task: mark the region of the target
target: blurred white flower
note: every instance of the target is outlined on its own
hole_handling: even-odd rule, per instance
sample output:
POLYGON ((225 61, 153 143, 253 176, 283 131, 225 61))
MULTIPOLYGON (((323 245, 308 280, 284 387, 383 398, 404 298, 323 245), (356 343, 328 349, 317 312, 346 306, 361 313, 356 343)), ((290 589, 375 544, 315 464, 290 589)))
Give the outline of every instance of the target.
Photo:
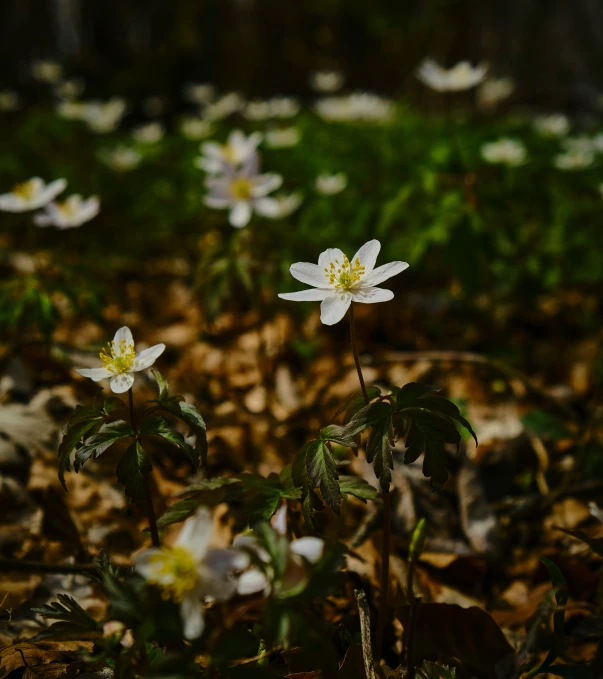
POLYGON ((193 103, 200 104, 207 104, 213 101, 215 96, 215 90, 214 86, 208 83, 190 83, 185 85, 183 89, 184 95, 187 100, 193 103))
POLYGON ((472 66, 468 61, 461 61, 451 68, 447 69, 442 67, 432 59, 426 58, 419 66, 416 72, 417 78, 432 89, 441 92, 447 92, 462 91, 470 89, 480 84, 485 79, 488 67, 485 63, 481 63, 476 66, 472 66))
POLYGON ((315 110, 323 119, 330 121, 347 122, 351 121, 380 122, 389 120, 393 114, 393 105, 391 100, 366 92, 356 92, 348 95, 328 97, 318 100, 315 104, 315 110))
POLYGON ((58 202, 52 202, 46 205, 43 213, 39 213, 34 216, 34 221, 36 225, 42 227, 53 226, 61 230, 78 227, 94 218, 99 213, 100 207, 100 202, 97 196, 93 196, 85 200, 79 194, 75 194, 68 197, 65 201, 58 202))
POLYGON ((56 84, 62 79, 62 66, 57 62, 53 60, 39 60, 32 63, 32 74, 35 79, 43 83, 56 84))
POLYGON ((298 192, 286 195, 280 194, 273 197, 274 207, 270 214, 265 213, 263 216, 267 216, 271 218, 278 219, 285 218, 289 216, 298 209, 303 201, 303 195, 298 192))
POLYGON ((481 156, 488 162, 494 164, 504 164, 510 166, 518 166, 524 164, 527 156, 525 146, 519 141, 514 139, 507 138, 484 144, 481 149, 481 156))
POLYGON ((218 177, 207 177, 205 184, 208 190, 204 202, 208 207, 216 209, 229 209, 229 223, 236 228, 242 228, 248 224, 254 211, 263 216, 275 218, 278 212, 278 206, 274 198, 269 198, 268 194, 280 187, 282 183, 282 176, 272 173, 258 174, 258 157, 255 153, 247 159, 240 169, 228 164, 223 166, 224 174, 218 177))
POLYGON ((89 369, 76 369, 81 376, 92 379, 95 383, 105 379, 110 379, 110 388, 115 393, 123 393, 128 391, 134 383, 134 373, 150 368, 158 357, 165 351, 165 344, 158 344, 144 350, 137 354, 132 334, 128 327, 123 326, 116 332, 113 340, 99 353, 104 367, 89 369))
POLYGON ((162 140, 165 134, 165 128, 158 122, 150 122, 141 126, 140 126, 133 131, 132 136, 135 141, 144 144, 155 144, 162 140))
POLYGON ((58 97, 64 100, 71 101, 78 99, 82 94, 85 88, 85 81, 80 78, 75 78, 67 80, 58 83, 55 88, 55 92, 58 97))
POLYGON ((220 120, 234 113, 241 111, 245 105, 245 100, 240 94, 233 92, 224 95, 214 102, 207 105, 204 109, 202 114, 205 119, 212 121, 220 120))
POLYGON ((119 125, 126 112, 127 104, 125 100, 120 98, 115 97, 107 101, 90 101, 86 103, 84 111, 84 119, 92 131, 98 133, 107 133, 115 130, 119 125))
POLYGON ((345 80, 343 74, 337 71, 317 71, 310 74, 309 81, 310 86, 317 92, 326 93, 331 93, 341 89, 345 80))
POLYGON ((324 195, 335 195, 342 192, 348 186, 348 179, 346 174, 342 172, 334 174, 329 174, 323 173, 318 176, 315 181, 315 186, 318 192, 324 195))
POLYGON ((296 116, 300 109, 300 105, 296 98, 283 96, 277 96, 268 101, 269 106, 272 117, 284 119, 296 116))
POLYGON ((255 99, 248 102, 243 111, 244 117, 251 121, 258 122, 268 120, 272 117, 272 112, 269 100, 266 100, 255 99))
POLYGON ((180 130, 184 137, 192 141, 197 141, 210 136, 213 132, 213 127, 211 123, 198 117, 188 116, 182 119, 180 123, 180 130))
POLYGON ((556 168, 562 170, 578 170, 587 168, 591 166, 595 159, 594 152, 590 149, 576 147, 574 148, 569 148, 566 152, 556 155, 553 162, 556 168))
POLYGON ((141 164, 143 158, 142 154, 132 148, 124 146, 120 146, 110 149, 103 149, 99 154, 100 159, 109 167, 114 170, 120 172, 125 172, 133 170, 141 164))
POLYGON ((16 92, 8 90, 2 90, 0 93, 0 112, 10 112, 18 109, 20 105, 20 100, 19 96, 16 92))
POLYGON ((40 177, 33 177, 27 181, 14 186, 11 192, 0 195, 0 211, 15 212, 23 212, 38 209, 45 206, 66 188, 68 182, 64 179, 58 179, 47 184, 40 177))
POLYGON ((569 132, 570 126, 570 122, 566 115, 560 114, 550 114, 536 117, 533 122, 534 127, 542 136, 551 137, 560 137, 565 135, 569 132))
POLYGON ((69 101, 68 100, 59 102, 56 108, 57 114, 61 117, 70 120, 85 120, 87 112, 87 103, 81 102, 69 101))
POLYGON ((301 133, 298 127, 289 127, 287 128, 275 128, 268 130, 265 134, 265 143, 267 147, 275 149, 282 148, 288 148, 297 145, 301 140, 301 133))
POLYGON ((250 558, 246 553, 236 549, 210 549, 209 545, 213 531, 213 521, 210 513, 206 508, 202 508, 186 520, 174 545, 145 550, 134 557, 135 568, 145 579, 148 583, 156 586, 162 590, 163 596, 180 604, 180 612, 185 638, 191 640, 201 637, 204 629, 204 605, 205 600, 225 601, 237 593, 237 573, 249 566, 250 558))
POLYGON ((596 134, 591 140, 591 149, 599 153, 603 152, 603 133, 596 134))
POLYGON ((375 269, 376 260, 381 247, 378 240, 371 240, 361 247, 350 261, 342 251, 336 248, 329 249, 320 254, 318 265, 306 262, 295 263, 290 268, 291 275, 298 280, 314 287, 300 292, 279 294, 280 298, 293 301, 321 301, 321 323, 328 325, 332 325, 340 321, 344 316, 352 302, 365 303, 375 303, 389 301, 394 297, 393 292, 376 286, 393 276, 402 272, 410 266, 405 262, 396 261, 381 266, 375 269))
POLYGON ((596 151, 596 147, 593 139, 587 136, 584 135, 576 137, 568 137, 562 140, 562 144, 565 149, 571 151, 575 151, 587 153, 596 151))
POLYGON ((202 169, 209 173, 215 174, 223 171, 225 165, 239 166, 256 153, 256 149, 263 139, 263 135, 259 132, 255 132, 246 137, 242 131, 237 129, 231 132, 225 145, 214 141, 206 142, 201 145, 202 156, 196 159, 195 164, 199 169, 202 169))
POLYGON ((503 77, 499 78, 489 78, 481 84, 477 91, 477 101, 480 108, 485 110, 493 108, 499 103, 511 96, 515 88, 515 84, 512 78, 508 77, 503 77))

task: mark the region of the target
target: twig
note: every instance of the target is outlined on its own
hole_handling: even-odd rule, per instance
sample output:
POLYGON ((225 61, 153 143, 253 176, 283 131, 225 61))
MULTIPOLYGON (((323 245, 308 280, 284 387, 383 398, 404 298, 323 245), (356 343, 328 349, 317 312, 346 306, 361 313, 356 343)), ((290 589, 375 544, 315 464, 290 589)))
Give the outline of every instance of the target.
POLYGON ((364 590, 358 590, 354 591, 358 606, 360 621, 362 650, 366 675, 367 679, 376 679, 374 663, 372 651, 370 623, 370 613, 368 604, 364 590))
POLYGON ((420 600, 414 597, 413 588, 413 583, 415 568, 415 559, 409 561, 407 579, 407 595, 409 610, 407 626, 407 630, 405 630, 405 641, 404 645, 405 657, 405 663, 407 671, 406 679, 414 679, 415 675, 414 652, 414 634, 416 619, 417 608, 420 600))
POLYGON ((253 657, 236 660, 231 664, 231 667, 238 666, 242 666, 256 663, 270 656, 283 650, 285 648, 281 645, 276 647, 269 649, 253 657))

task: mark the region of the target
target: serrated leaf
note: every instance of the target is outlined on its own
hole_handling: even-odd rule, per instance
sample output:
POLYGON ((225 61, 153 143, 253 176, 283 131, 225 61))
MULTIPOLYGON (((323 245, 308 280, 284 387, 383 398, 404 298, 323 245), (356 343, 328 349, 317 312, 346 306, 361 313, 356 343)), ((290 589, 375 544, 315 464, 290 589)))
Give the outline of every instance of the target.
POLYGON ((336 514, 340 514, 340 508, 341 496, 336 463, 328 446, 322 441, 315 440, 306 445, 306 468, 311 487, 319 488, 322 497, 326 503, 336 514))
POLYGON ((342 476, 339 477, 340 489, 342 496, 351 495, 365 502, 368 500, 376 500, 379 496, 377 490, 365 480, 354 476, 342 476))
POLYGON ((430 395, 416 401, 416 406, 422 408, 437 412, 452 418, 461 424, 472 436, 477 446, 478 444, 477 437, 470 424, 461 414, 456 404, 443 397, 435 395, 430 395))
POLYGON ((172 397, 167 400, 159 404, 163 409, 177 417, 187 424, 191 433, 195 435, 196 439, 196 447, 202 464, 206 464, 207 454, 207 443, 206 426, 203 418, 195 406, 182 400, 177 400, 182 397, 172 397))
POLYGON ((306 454, 308 443, 298 451, 291 467, 291 475, 293 483, 302 489, 302 511, 306 523, 313 532, 317 532, 317 528, 313 516, 313 511, 323 511, 324 505, 314 490, 310 485, 306 464, 306 454))
POLYGON ((182 434, 176 430, 173 429, 165 418, 158 416, 145 418, 140 424, 139 429, 139 434, 150 434, 158 436, 162 438, 186 453, 195 471, 198 468, 200 459, 196 450, 186 442, 182 434))
POLYGON ((448 454, 444 446, 447 442, 459 444, 460 440, 460 435, 452 423, 445 419, 434 415, 427 417, 422 415, 412 419, 406 438, 406 444, 407 448, 404 459, 405 465, 417 460, 420 455, 424 452, 423 474, 431 480, 432 485, 439 487, 443 486, 448 477, 447 465, 448 461, 448 454))
POLYGON ((134 432, 132 426, 123 419, 103 424, 94 435, 88 438, 80 448, 76 451, 75 468, 77 472, 91 456, 98 457, 117 441, 134 436, 134 432))
POLYGON ((187 518, 200 506, 215 506, 223 502, 228 495, 233 485, 241 485, 239 478, 229 477, 217 477, 212 479, 208 479, 190 486, 179 494, 184 497, 171 505, 158 520, 158 528, 182 521, 187 518))
MULTIPOLYGON (((359 391, 352 395, 335 413, 334 418, 339 417, 343 412, 344 414, 343 420, 346 422, 358 412, 358 411, 366 405, 362 391, 359 391)), ((370 386, 366 388, 369 401, 371 401, 381 395, 381 390, 375 386, 370 386)))
POLYGON ((346 427, 334 424, 332 424, 322 429, 320 433, 321 440, 326 442, 329 441, 345 447, 356 449, 357 445, 353 437, 347 434, 346 427))
POLYGON ((71 470, 70 458, 71 454, 83 437, 103 420, 103 415, 98 410, 77 406, 69 420, 63 428, 63 437, 59 446, 58 452, 59 462, 59 470, 58 475, 62 486, 66 491, 65 472, 71 470))
POLYGON ((158 400, 161 402, 166 400, 169 396, 168 391, 168 385, 167 381, 159 371, 155 369, 152 369, 151 372, 157 381, 159 392, 158 400))
POLYGON ((103 409, 104 413, 109 414, 119 409, 126 409, 126 405, 123 400, 117 397, 113 396, 106 399, 104 403, 103 409))
POLYGON ((412 404, 418 399, 426 395, 427 394, 440 391, 438 387, 415 382, 412 382, 405 385, 398 390, 396 394, 396 404, 399 409, 405 408, 412 404))
POLYGON ((388 490, 391 482, 391 477, 393 469, 393 462, 392 445, 394 445, 392 423, 392 410, 388 403, 378 404, 383 405, 388 407, 380 409, 382 416, 372 424, 366 447, 366 458, 369 463, 373 464, 376 477, 379 479, 380 485, 383 490, 388 490))
POLYGON ((117 467, 117 479, 124 487, 126 495, 131 498, 133 502, 139 502, 146 499, 148 491, 148 482, 147 478, 152 470, 152 466, 139 441, 135 441, 126 451, 122 457, 117 467))
POLYGON ((86 638, 86 633, 95 632, 98 628, 98 624, 79 604, 76 600, 66 594, 57 594, 58 601, 32 609, 36 613, 48 619, 60 621, 55 623, 35 636, 31 641, 36 641, 53 638, 63 639, 72 638, 86 638))

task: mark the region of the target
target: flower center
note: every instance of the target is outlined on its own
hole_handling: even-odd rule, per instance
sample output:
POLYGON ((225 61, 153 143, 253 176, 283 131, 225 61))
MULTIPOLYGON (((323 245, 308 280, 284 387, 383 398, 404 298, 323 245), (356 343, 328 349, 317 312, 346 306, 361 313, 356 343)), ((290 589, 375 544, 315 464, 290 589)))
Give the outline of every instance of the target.
POLYGON ((66 217, 72 217, 77 215, 78 210, 78 206, 76 203, 65 200, 65 201, 56 203, 56 206, 59 212, 60 212, 66 217))
POLYGON ((134 346, 123 339, 116 348, 115 342, 109 342, 106 348, 101 351, 100 356, 103 363, 103 367, 114 373, 125 373, 130 370, 134 362, 136 355, 134 346))
POLYGON ((229 144, 222 145, 222 154, 224 159, 229 162, 234 164, 238 161, 238 156, 237 152, 235 148, 229 144))
POLYGON ((16 184, 13 189, 13 194, 17 195, 25 200, 28 200, 34 197, 35 193, 34 184, 30 181, 16 184))
POLYGON ((150 572, 147 576, 147 581, 160 587, 163 591, 163 597, 178 602, 182 601, 183 595, 197 586, 199 576, 194 557, 188 550, 182 547, 165 547, 150 558, 150 572))
POLYGON ((324 268, 325 274, 329 284, 333 286, 337 289, 349 291, 359 283, 365 272, 365 267, 361 265, 358 257, 351 263, 345 254, 341 265, 337 259, 330 263, 329 267, 324 268))
POLYGON ((251 197, 252 188, 251 183, 248 179, 241 178, 237 178, 232 181, 230 185, 230 190, 233 197, 237 200, 249 200, 251 197))

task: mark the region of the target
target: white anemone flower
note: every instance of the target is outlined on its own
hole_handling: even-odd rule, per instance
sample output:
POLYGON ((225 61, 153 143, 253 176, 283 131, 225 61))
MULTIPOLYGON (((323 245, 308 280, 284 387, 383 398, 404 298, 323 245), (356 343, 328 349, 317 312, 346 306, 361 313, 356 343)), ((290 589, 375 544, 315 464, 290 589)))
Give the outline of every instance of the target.
POLYGON ((0 195, 0 211, 12 212, 17 213, 38 209, 44 207, 66 188, 68 182, 64 179, 58 179, 47 184, 40 177, 33 177, 27 181, 14 186, 11 192, 0 195))
POLYGON ((127 104, 125 100, 121 98, 115 97, 107 101, 90 101, 86 103, 83 118, 88 125, 90 130, 96 133, 102 134, 114 131, 119 125, 127 109, 127 104))
POLYGON ((221 176, 207 178, 205 184, 208 190, 204 202, 208 207, 216 209, 230 209, 229 222, 234 228, 242 228, 248 224, 254 211, 263 216, 275 218, 278 208, 274 199, 267 196, 282 185, 282 176, 272 173, 258 174, 258 157, 255 153, 238 169, 229 164, 224 166, 224 172, 221 176))
POLYGON ((298 113, 300 109, 300 105, 297 99, 293 97, 281 96, 277 96, 268 101, 270 111, 273 118, 278 118, 283 119, 295 117, 298 113))
POLYGON ((192 103, 201 104, 207 104, 213 101, 215 97, 215 90, 214 86, 208 83, 190 83, 185 86, 183 92, 186 99, 192 103))
POLYGON ((570 148, 565 152, 556 156, 553 161, 556 168, 564 171, 569 170, 571 171, 585 169, 589 167, 594 163, 595 155, 592 149, 576 147, 570 148))
POLYGON ((123 326, 116 332, 113 340, 101 351, 100 356, 104 367, 89 369, 76 369, 79 374, 96 382, 106 379, 110 379, 110 388, 115 393, 124 393, 130 389, 134 382, 134 373, 150 368, 165 349, 165 345, 161 343, 137 353, 130 328, 123 326))
POLYGON ((234 113, 241 111, 245 105, 245 100, 239 93, 232 92, 224 95, 212 103, 208 104, 203 111, 203 117, 208 120, 213 121, 217 121, 225 118, 234 113))
POLYGON ((100 207, 100 202, 97 196, 93 196, 84 200, 80 194, 75 194, 68 197, 65 201, 59 202, 51 202, 44 207, 45 212, 34 215, 34 223, 39 227, 53 226, 58 229, 63 230, 78 227, 94 218, 99 213, 100 207))
POLYGON ((199 638, 204 630, 204 602, 209 600, 218 601, 226 601, 237 593, 237 573, 249 565, 250 559, 247 553, 232 548, 210 549, 209 545, 213 531, 213 521, 210 513, 206 508, 201 508, 185 522, 173 546, 147 549, 134 557, 135 568, 143 576, 147 582, 161 589, 164 597, 172 600, 180 605, 180 612, 185 639, 191 640, 199 638))
POLYGON ((561 137, 566 135, 570 129, 570 122, 567 116, 558 113, 535 117, 533 123, 534 127, 539 134, 546 137, 561 137))
POLYGON ((213 127, 211 123, 199 117, 188 116, 181 119, 180 124, 180 131, 185 138, 191 141, 198 141, 212 135, 213 131, 213 127))
POLYGON ((483 82, 477 91, 477 99, 479 108, 487 110, 493 108, 499 103, 509 98, 515 90, 515 84, 512 78, 508 77, 503 77, 499 78, 489 78, 483 82))
POLYGON ((441 92, 451 92, 468 90, 480 84, 486 77, 488 66, 483 62, 473 67, 468 61, 461 61, 451 68, 447 69, 442 67, 432 59, 426 58, 419 66, 416 72, 417 78, 432 89, 441 92))
POLYGON ((346 174, 342 172, 338 173, 332 174, 323 173, 316 177, 315 184, 316 190, 323 195, 335 195, 342 192, 348 186, 348 179, 346 174))
POLYGON ((202 169, 211 174, 216 174, 221 173, 226 165, 239 166, 249 160, 256 152, 257 148, 263 139, 263 135, 259 132, 255 132, 246 137, 242 131, 237 129, 231 132, 225 145, 214 141, 206 142, 201 145, 202 156, 196 159, 195 163, 198 168, 202 169))
POLYGON ((371 240, 361 247, 351 260, 338 248, 332 248, 322 252, 318 260, 318 265, 306 262, 295 263, 290 268, 291 275, 298 280, 315 288, 298 292, 279 294, 280 298, 293 301, 321 301, 321 322, 326 325, 337 324, 344 316, 352 302, 365 303, 375 303, 389 301, 394 296, 392 291, 376 287, 381 283, 408 268, 409 263, 397 261, 374 268, 381 245, 378 240, 371 240))
POLYGON ((391 100, 369 92, 355 92, 345 96, 336 96, 326 97, 316 102, 315 107, 317 114, 327 121, 334 122, 353 122, 358 121, 375 123, 388 121, 393 115, 393 105, 391 100))
POLYGON ((520 141, 509 138, 505 138, 497 141, 484 144, 481 149, 481 156, 488 162, 494 164, 503 164, 514 167, 524 164, 527 156, 525 147, 520 141))
POLYGON ((99 157, 103 163, 115 171, 120 172, 125 172, 133 170, 141 164, 143 157, 141 153, 134 149, 126 146, 119 146, 112 149, 104 149, 99 153, 99 157))
POLYGON ((14 111, 18 109, 20 105, 20 99, 19 95, 15 92, 11 90, 2 90, 0 93, 0 112, 10 112, 14 111))
POLYGON ((61 117, 68 120, 78 120, 85 121, 87 113, 87 105, 85 102, 81 102, 65 100, 58 103, 56 109, 57 114, 61 117))
POLYGON ((135 129, 132 134, 134 140, 143 144, 155 144, 162 140, 165 134, 165 128, 158 122, 150 122, 135 129))
POLYGON ((301 133, 298 127, 290 127, 286 128, 274 128, 267 131, 265 135, 265 142, 267 147, 272 149, 289 148, 297 145, 301 139, 301 133))
POLYGON ((32 63, 32 73, 34 78, 40 82, 44 83, 55 84, 61 80, 62 76, 62 66, 57 62, 53 60, 39 60, 32 63))
POLYGON ((271 119, 273 116, 270 103, 268 100, 255 99, 248 102, 243 110, 243 114, 245 118, 251 121, 258 122, 265 121, 271 119))
POLYGON ((298 209, 303 201, 303 195, 299 192, 295 192, 287 195, 277 195, 273 197, 274 208, 271 214, 266 213, 263 215, 274 219, 280 219, 288 217, 298 209))
POLYGON ((317 71, 310 74, 309 81, 310 86, 317 92, 326 93, 331 93, 341 89, 344 83, 345 79, 342 73, 337 71, 317 71))

